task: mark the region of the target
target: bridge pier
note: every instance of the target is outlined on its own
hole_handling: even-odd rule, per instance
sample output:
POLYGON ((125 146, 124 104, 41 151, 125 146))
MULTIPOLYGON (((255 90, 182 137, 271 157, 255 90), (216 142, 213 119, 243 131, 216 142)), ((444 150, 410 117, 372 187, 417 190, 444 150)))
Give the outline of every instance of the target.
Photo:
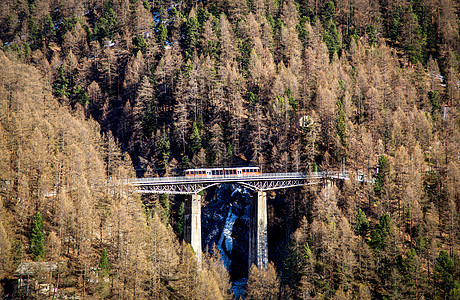
POLYGON ((250 226, 249 239, 249 244, 248 265, 249 269, 254 263, 258 268, 266 268, 268 264, 268 253, 267 230, 267 205, 266 192, 262 191, 257 191, 257 201, 253 201, 251 214, 252 213, 250 226))
POLYGON ((201 231, 201 195, 197 194, 192 194, 191 199, 186 201, 186 205, 184 217, 184 237, 185 241, 191 245, 196 255, 197 261, 198 269, 201 270, 202 260, 202 254, 201 231))

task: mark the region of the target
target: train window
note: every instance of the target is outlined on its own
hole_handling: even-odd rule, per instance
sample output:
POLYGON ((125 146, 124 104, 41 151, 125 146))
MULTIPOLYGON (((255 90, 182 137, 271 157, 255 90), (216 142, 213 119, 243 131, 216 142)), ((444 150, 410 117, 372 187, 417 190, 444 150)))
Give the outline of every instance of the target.
POLYGON ((216 175, 215 172, 215 170, 212 170, 212 175, 216 175))
POLYGON ((220 175, 223 175, 223 170, 220 170, 220 175))

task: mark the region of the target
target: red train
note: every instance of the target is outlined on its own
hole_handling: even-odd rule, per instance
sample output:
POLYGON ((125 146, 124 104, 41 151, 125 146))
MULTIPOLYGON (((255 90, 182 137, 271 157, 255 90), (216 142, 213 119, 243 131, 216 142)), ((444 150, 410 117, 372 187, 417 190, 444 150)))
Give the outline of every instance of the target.
POLYGON ((193 177, 191 178, 197 177, 203 178, 226 177, 237 177, 254 176, 261 175, 260 168, 256 167, 235 167, 233 168, 211 168, 189 169, 185 170, 185 177, 193 177))

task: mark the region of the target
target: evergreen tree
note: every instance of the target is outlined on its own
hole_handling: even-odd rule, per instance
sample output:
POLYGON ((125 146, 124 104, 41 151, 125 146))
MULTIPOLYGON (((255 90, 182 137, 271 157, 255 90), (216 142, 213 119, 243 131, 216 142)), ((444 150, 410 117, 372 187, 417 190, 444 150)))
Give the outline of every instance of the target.
POLYGON ((108 257, 108 254, 106 248, 103 248, 99 261, 99 267, 104 274, 109 274, 110 269, 110 265, 108 257))
POLYGON ((94 28, 94 38, 102 43, 104 39, 112 39, 117 29, 118 23, 117 19, 117 15, 111 6, 106 1, 106 6, 104 14, 104 17, 100 18, 96 24, 94 28))
POLYGON ((54 90, 54 94, 62 100, 67 99, 70 95, 70 90, 69 92, 70 87, 70 83, 66 72, 64 64, 63 66, 58 67, 58 77, 53 86, 54 90))
POLYGON ((110 264, 107 251, 106 252, 106 248, 103 248, 99 261, 99 269, 100 267, 99 276, 99 281, 98 292, 101 297, 104 298, 108 296, 110 292, 109 288, 108 279, 106 279, 110 274, 110 264))
POLYGON ((453 262, 449 254, 443 249, 439 254, 438 258, 436 258, 435 271, 434 269, 435 277, 434 275, 435 281, 436 286, 445 298, 448 296, 450 292, 455 286, 456 281, 454 279, 454 267, 453 262))
POLYGON ((198 44, 199 31, 199 27, 200 27, 196 17, 192 16, 187 20, 186 25, 186 29, 184 41, 184 49, 186 49, 186 59, 192 57, 194 51, 198 44))
POLYGON ((369 222, 364 212, 360 209, 359 209, 357 213, 356 218, 355 232, 360 235, 364 237, 365 237, 369 228, 369 222))
POLYGON ((193 155, 197 153, 202 147, 201 140, 201 136, 200 131, 198 127, 196 122, 193 122, 191 136, 190 134, 189 143, 190 151, 193 155))
POLYGON ((388 188, 390 177, 389 179, 390 171, 390 165, 388 157, 384 155, 382 155, 379 160, 378 171, 376 180, 374 186, 374 191, 377 197, 381 198, 386 195, 387 197, 388 195, 385 194, 389 193, 388 188))
POLYGON ((35 260, 36 261, 40 259, 45 257, 45 247, 44 243, 43 224, 43 220, 41 215, 40 212, 37 212, 34 221, 32 225, 32 231, 30 237, 30 243, 31 253, 34 261, 35 260))

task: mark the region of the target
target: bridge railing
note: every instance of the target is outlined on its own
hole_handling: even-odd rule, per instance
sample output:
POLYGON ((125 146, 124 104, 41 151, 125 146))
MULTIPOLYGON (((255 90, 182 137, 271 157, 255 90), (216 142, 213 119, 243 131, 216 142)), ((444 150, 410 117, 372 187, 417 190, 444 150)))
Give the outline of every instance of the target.
POLYGON ((224 181, 229 180, 233 181, 244 180, 255 180, 298 179, 323 178, 330 177, 349 178, 350 172, 328 171, 324 171, 322 172, 314 172, 304 173, 300 172, 282 173, 263 173, 259 175, 245 176, 234 176, 232 175, 216 176, 210 178, 206 177, 188 177, 184 176, 168 177, 137 178, 132 179, 128 179, 126 183, 135 185, 139 184, 160 183, 180 183, 200 181, 202 182, 211 181, 224 181))

